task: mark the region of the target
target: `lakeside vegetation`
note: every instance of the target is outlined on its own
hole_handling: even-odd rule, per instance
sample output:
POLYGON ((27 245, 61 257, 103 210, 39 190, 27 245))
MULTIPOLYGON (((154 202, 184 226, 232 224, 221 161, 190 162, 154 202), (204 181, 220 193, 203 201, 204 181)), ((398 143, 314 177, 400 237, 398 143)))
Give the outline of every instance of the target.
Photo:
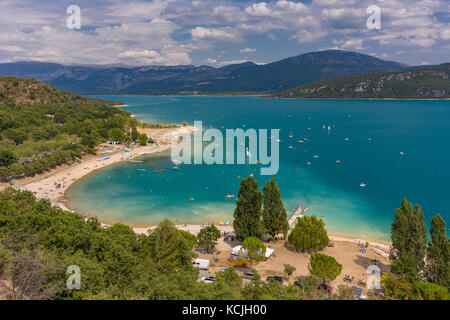
POLYGON ((271 95, 269 98, 289 98, 328 99, 395 99, 439 99, 450 98, 450 63, 440 65, 410 69, 401 71, 376 73, 356 75, 322 80, 306 84, 271 95))

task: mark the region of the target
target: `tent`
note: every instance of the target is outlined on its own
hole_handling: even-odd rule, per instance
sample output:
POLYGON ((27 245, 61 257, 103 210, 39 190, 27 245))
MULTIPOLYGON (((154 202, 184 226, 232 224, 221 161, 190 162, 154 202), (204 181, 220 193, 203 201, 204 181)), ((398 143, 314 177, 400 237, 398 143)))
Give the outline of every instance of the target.
MULTIPOLYGON (((248 250, 244 248, 243 249, 241 245, 237 245, 232 249, 232 253, 241 253, 245 255, 249 254, 248 253, 248 250)), ((273 253, 274 251, 274 249, 266 247, 265 256, 267 260, 273 253)))

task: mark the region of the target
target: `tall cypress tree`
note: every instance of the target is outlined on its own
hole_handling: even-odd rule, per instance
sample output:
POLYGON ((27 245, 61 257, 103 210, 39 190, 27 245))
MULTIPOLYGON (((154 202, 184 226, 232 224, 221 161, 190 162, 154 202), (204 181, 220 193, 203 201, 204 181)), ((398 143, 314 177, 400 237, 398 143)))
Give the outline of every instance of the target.
POLYGON ((261 217, 262 195, 258 188, 258 183, 251 175, 246 179, 242 179, 236 203, 236 207, 234 211, 234 230, 239 240, 242 241, 246 238, 252 236, 261 239, 263 232, 263 227, 261 217))
POLYGON ((427 257, 426 276, 429 281, 445 287, 450 288, 450 240, 447 236, 446 231, 446 224, 439 213, 431 219, 431 226, 430 230, 431 240, 429 243, 427 251, 427 257))
POLYGON ((410 281, 416 281, 420 279, 420 275, 424 268, 424 261, 426 249, 426 227, 424 221, 424 215, 419 205, 416 204, 413 209, 411 202, 410 204, 404 197, 401 208, 395 210, 395 217, 391 228, 392 250, 391 248, 390 259, 392 264, 391 269, 393 273, 401 274, 410 281))
POLYGON ((281 199, 281 194, 279 189, 274 178, 272 178, 271 181, 267 181, 265 186, 263 189, 263 221, 265 232, 273 237, 281 233, 285 236, 288 230, 288 223, 286 211, 283 203, 281 199))

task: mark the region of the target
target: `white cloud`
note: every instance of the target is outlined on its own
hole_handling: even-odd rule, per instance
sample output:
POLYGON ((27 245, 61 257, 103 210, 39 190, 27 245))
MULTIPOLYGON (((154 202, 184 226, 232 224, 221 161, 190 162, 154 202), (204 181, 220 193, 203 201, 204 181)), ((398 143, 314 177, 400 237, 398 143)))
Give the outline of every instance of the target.
POLYGON ((153 58, 158 57, 161 55, 159 53, 154 50, 129 50, 131 51, 126 51, 122 53, 121 53, 117 56, 120 57, 135 58, 140 57, 148 57, 153 58))
POLYGON ((191 35, 194 40, 201 40, 206 39, 219 41, 232 42, 241 42, 242 40, 237 31, 232 29, 228 27, 224 28, 205 28, 199 26, 191 30, 191 35))
POLYGON ((6 46, 0 45, 0 51, 15 52, 23 52, 26 51, 22 48, 14 45, 9 46, 7 44, 6 46))
MULTIPOLYGON (((450 23, 438 14, 448 12, 448 0, 393 0, 375 1, 381 8, 381 30, 368 30, 366 26, 366 9, 374 0, 314 0, 307 2, 280 0, 227 1, 220 0, 134 0, 127 2, 116 0, 78 0, 82 13, 82 31, 69 30, 64 26, 67 16, 64 5, 55 6, 53 0, 22 0, 19 5, 17 0, 0 0, 0 61, 13 61, 33 59, 71 64, 82 63, 123 63, 135 65, 151 64, 188 64, 194 62, 200 65, 206 54, 216 57, 225 46, 251 40, 248 44, 242 45, 244 51, 256 39, 266 39, 267 43, 258 44, 258 53, 265 54, 264 45, 273 45, 269 40, 292 40, 289 46, 296 46, 300 52, 305 48, 297 43, 310 43, 310 48, 336 47, 349 50, 363 50, 369 47, 380 55, 386 52, 393 54, 400 49, 411 54, 403 55, 419 64, 421 60, 447 59, 450 35, 450 23)), ((229 51, 237 56, 228 56, 227 60, 239 59, 238 50, 234 45, 229 51)), ((279 47, 279 57, 283 58, 283 47, 279 47)))
POLYGON ((252 48, 244 48, 246 49, 241 49, 240 52, 243 53, 251 53, 256 51, 256 49, 252 48))

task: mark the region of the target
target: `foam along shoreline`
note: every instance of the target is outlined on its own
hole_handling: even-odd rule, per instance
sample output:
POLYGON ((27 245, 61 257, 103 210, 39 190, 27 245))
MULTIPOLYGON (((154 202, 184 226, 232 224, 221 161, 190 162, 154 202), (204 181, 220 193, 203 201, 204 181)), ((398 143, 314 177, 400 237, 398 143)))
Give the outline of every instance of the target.
POLYGON ((181 135, 186 133, 191 134, 195 131, 193 126, 186 126, 185 127, 154 129, 148 129, 153 133, 153 137, 159 145, 155 144, 144 146, 139 146, 128 148, 121 147, 118 151, 114 151, 109 153, 98 154, 91 158, 84 160, 77 164, 65 168, 61 170, 53 170, 42 176, 22 184, 18 181, 14 181, 15 187, 21 190, 28 190, 34 192, 37 199, 49 199, 54 206, 58 206, 65 210, 72 211, 61 203, 65 201, 64 197, 67 190, 73 183, 88 174, 95 171, 119 162, 125 161, 140 155, 150 154, 167 151, 171 146, 169 143, 172 137, 181 135))

